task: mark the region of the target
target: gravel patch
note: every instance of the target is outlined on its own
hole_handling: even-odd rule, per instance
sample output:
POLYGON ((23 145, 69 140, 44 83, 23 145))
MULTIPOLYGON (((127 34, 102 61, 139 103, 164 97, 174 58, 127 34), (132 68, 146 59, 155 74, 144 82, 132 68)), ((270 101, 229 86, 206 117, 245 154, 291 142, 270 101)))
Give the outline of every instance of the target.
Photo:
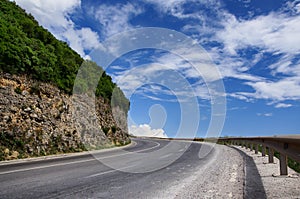
POLYGON ((260 180, 262 184, 264 195, 265 193, 265 198, 282 198, 287 199, 296 198, 300 198, 300 174, 289 168, 288 169, 289 176, 280 176, 279 164, 279 160, 274 156, 274 163, 268 163, 268 156, 262 157, 261 153, 257 154, 249 149, 242 148, 237 146, 234 146, 235 149, 239 150, 245 159, 247 166, 249 161, 255 162, 255 165, 250 165, 249 169, 246 169, 246 179, 245 194, 245 198, 263 198, 258 196, 262 190, 259 186, 255 186, 255 180, 260 180), (250 172, 250 169, 257 170, 258 174, 260 175, 260 179, 253 179, 250 172))
POLYGON ((196 169, 194 175, 179 182, 181 183, 177 185, 165 190, 165 193, 169 193, 169 195, 165 194, 161 195, 164 198, 178 198, 176 199, 185 198, 243 198, 244 170, 244 163, 243 158, 237 150, 230 148, 226 146, 219 145, 215 145, 216 153, 213 158, 209 160, 209 162, 197 170, 196 169))
POLYGON ((279 165, 279 160, 274 157, 274 163, 270 164, 268 162, 268 156, 262 157, 261 153, 257 154, 249 149, 247 149, 235 146, 231 147, 222 145, 215 145, 216 152, 213 158, 209 160, 205 165, 195 169, 194 175, 181 180, 169 187, 166 187, 164 191, 157 195, 156 198, 174 198, 178 199, 185 198, 244 198, 248 199, 275 198, 291 199, 296 198, 300 199, 300 175, 292 169, 288 168, 289 176, 280 176, 279 165))

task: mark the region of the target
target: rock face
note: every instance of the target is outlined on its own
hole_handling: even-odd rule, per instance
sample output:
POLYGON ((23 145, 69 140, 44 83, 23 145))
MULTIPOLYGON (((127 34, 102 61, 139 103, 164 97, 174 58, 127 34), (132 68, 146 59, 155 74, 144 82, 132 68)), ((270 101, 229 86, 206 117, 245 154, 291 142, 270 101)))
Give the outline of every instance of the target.
POLYGON ((8 74, 0 73, 0 159, 11 159, 68 152, 78 151, 101 148, 116 145, 123 145, 130 142, 127 129, 127 113, 122 112, 120 108, 117 107, 112 110, 110 104, 103 99, 92 99, 85 95, 79 96, 70 96, 64 93, 54 86, 49 84, 36 81, 31 79, 26 76, 16 76, 8 74))

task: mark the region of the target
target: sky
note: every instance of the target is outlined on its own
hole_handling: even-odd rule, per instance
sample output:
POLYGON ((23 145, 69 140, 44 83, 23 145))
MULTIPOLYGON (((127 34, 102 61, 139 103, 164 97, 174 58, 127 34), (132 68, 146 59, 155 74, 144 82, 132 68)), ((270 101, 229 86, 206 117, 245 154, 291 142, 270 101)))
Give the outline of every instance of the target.
POLYGON ((300 133, 300 13, 300 0, 291 1, 275 0, 226 0, 222 1, 212 0, 138 0, 132 1, 114 0, 16 0, 17 4, 33 15, 40 24, 61 40, 66 42, 84 58, 96 61, 101 66, 101 61, 103 49, 113 49, 115 57, 105 68, 130 100, 131 104, 128 120, 129 132, 133 135, 167 137, 208 137, 213 135, 228 136, 268 136, 300 133))

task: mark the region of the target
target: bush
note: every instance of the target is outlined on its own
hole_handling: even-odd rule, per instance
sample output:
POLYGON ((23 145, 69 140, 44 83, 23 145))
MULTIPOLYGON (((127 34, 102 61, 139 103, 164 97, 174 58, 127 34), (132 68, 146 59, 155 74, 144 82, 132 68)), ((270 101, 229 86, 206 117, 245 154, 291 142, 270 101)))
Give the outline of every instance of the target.
POLYGON ((117 127, 116 126, 112 126, 111 128, 113 133, 115 134, 117 130, 117 127))
POLYGON ((111 128, 105 127, 102 128, 102 129, 105 135, 107 135, 110 129, 111 128))
POLYGON ((18 94, 21 94, 22 92, 21 88, 20 87, 16 87, 14 91, 18 94))

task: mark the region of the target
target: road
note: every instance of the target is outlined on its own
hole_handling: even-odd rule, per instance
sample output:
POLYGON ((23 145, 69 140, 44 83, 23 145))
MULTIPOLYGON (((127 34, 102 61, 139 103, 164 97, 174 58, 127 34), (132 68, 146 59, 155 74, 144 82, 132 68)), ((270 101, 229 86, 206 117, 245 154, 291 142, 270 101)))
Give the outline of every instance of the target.
POLYGON ((230 153, 236 153, 233 155, 228 153, 224 146, 213 147, 205 144, 180 141, 171 141, 154 139, 136 138, 133 144, 127 148, 96 152, 91 154, 87 154, 16 163, 12 164, 0 164, 0 198, 177 198, 191 198, 205 196, 225 196, 239 198, 243 196, 243 177, 242 158, 239 158, 238 153, 231 149, 230 153), (201 150, 208 155, 198 156, 201 150), (224 157, 228 155, 231 156, 237 155, 238 158, 224 157))

